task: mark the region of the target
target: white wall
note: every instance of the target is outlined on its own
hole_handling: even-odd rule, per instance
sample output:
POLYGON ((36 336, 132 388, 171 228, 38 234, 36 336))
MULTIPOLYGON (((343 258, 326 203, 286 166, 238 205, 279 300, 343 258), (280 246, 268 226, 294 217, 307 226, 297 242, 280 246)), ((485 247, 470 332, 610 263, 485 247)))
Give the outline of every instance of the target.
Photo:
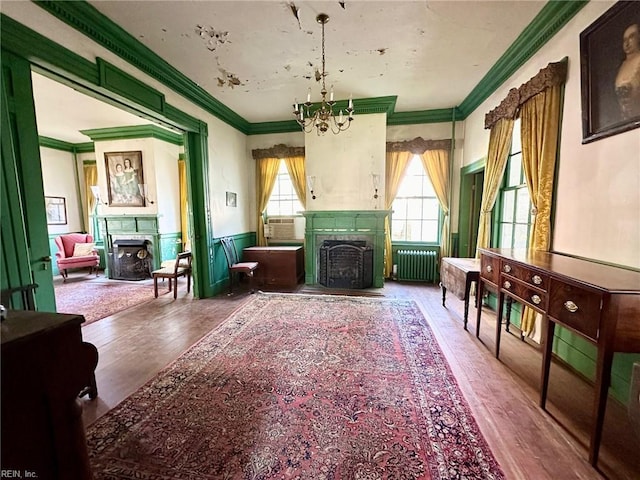
POLYGON ((356 117, 348 130, 336 135, 328 132, 323 136, 319 136, 314 132, 305 134, 305 163, 307 176, 315 176, 314 192, 317 197, 314 201, 307 191, 307 210, 371 210, 384 208, 385 149, 386 135, 386 114, 367 114, 356 117), (373 199, 374 192, 372 173, 380 176, 379 199, 373 199))
POLYGON ((79 194, 74 163, 74 157, 72 153, 55 149, 41 147, 40 150, 44 191, 44 196, 64 197, 66 203, 67 225, 48 225, 48 230, 49 234, 59 234, 73 232, 80 232, 84 230, 82 216, 82 211, 79 202, 79 194))
POLYGON ((499 104, 511 88, 517 87, 526 82, 549 63, 558 61, 567 56, 569 60, 563 114, 555 204, 555 219, 552 242, 555 251, 632 267, 640 268, 640 130, 638 129, 582 145, 579 34, 614 3, 607 1, 589 3, 544 47, 471 115, 467 118, 465 127, 464 164, 467 165, 486 156, 489 134, 483 127, 485 114, 499 104))

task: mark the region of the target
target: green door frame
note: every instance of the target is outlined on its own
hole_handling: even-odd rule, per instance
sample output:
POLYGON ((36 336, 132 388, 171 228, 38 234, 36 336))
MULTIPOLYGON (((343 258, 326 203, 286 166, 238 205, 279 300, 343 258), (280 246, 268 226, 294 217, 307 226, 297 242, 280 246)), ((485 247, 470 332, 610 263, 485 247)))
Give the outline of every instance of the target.
MULTIPOLYGON (((214 238, 209 208, 210 202, 208 184, 209 171, 207 123, 196 118, 165 102, 163 94, 99 58, 93 63, 8 17, 0 13, 3 64, 8 53, 28 63, 32 69, 107 103, 160 124, 181 130, 185 137, 190 212, 194 273, 194 297, 203 298, 215 294, 213 265, 214 261, 209 252, 209 240, 214 238)), ((43 188, 40 194, 30 197, 27 202, 33 212, 24 218, 26 229, 44 227, 42 240, 48 246, 43 188)), ((38 134, 21 147, 37 153, 37 167, 29 171, 40 171, 38 134)), ((21 108, 23 114, 28 114, 25 109, 21 108)))
POLYGON ((482 196, 482 184, 479 189, 476 184, 476 176, 485 170, 485 159, 481 159, 460 169, 460 190, 458 234, 459 234, 459 255, 462 257, 474 257, 476 245, 472 245, 473 230, 471 223, 476 216, 476 211, 479 211, 480 205, 479 200, 482 196))

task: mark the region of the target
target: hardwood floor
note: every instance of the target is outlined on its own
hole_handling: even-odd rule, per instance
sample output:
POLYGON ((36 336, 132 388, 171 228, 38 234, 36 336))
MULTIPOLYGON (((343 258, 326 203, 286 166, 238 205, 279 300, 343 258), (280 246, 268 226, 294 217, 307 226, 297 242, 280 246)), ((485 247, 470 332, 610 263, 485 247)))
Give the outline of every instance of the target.
MULTIPOLYGON (((500 361, 494 358, 495 315, 490 310, 484 310, 480 341, 475 336, 474 321, 470 321, 469 332, 462 328, 463 303, 452 295, 447 295, 447 308, 442 308, 440 288, 431 285, 407 284, 389 281, 381 291, 386 296, 412 299, 417 302, 428 321, 473 412, 482 432, 503 469, 507 479, 595 479, 630 480, 640 478, 640 440, 631 429, 624 406, 612 399, 608 401, 598 471, 590 466, 587 460, 593 389, 588 382, 557 363, 552 364, 546 412, 538 407, 538 389, 541 360, 540 351, 514 335, 502 334, 500 361)), ((144 384, 252 297, 245 290, 229 297, 224 294, 210 299, 195 300, 180 287, 177 301, 167 295, 83 327, 83 338, 98 347, 100 359, 96 373, 99 395, 94 401, 83 400, 85 426, 89 425, 144 384)), ((474 320, 476 311, 471 305, 469 315, 474 320)))

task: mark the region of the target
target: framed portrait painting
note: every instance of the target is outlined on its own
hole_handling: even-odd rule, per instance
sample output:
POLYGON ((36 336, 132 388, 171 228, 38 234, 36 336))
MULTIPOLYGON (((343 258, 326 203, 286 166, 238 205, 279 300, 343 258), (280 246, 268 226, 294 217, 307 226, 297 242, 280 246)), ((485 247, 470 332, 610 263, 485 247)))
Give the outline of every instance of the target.
POLYGON ((45 203, 47 223, 49 225, 63 225, 67 224, 66 201, 64 197, 57 197, 45 196, 45 203))
POLYGON ((108 187, 108 205, 122 207, 145 207, 145 200, 140 189, 140 185, 144 184, 143 174, 142 151, 131 151, 127 152, 105 152, 105 163, 108 187))
POLYGON ((580 34, 581 81, 583 144, 593 141, 640 127, 640 2, 632 1, 620 1, 615 4, 580 34))

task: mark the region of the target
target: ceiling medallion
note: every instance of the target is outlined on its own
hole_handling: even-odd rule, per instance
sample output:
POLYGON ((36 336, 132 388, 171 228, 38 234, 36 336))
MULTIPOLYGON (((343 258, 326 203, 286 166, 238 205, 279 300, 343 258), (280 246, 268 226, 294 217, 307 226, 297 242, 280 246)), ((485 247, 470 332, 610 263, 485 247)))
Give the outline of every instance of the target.
POLYGON ((336 103, 333 98, 333 86, 329 94, 329 101, 326 100, 327 92, 325 85, 325 25, 329 20, 329 16, 322 13, 316 17, 316 21, 322 25, 322 71, 321 76, 322 80, 321 101, 318 107, 312 111, 311 92, 311 88, 309 88, 306 102, 299 105, 296 98, 293 112, 297 122, 305 132, 310 133, 316 128, 317 135, 323 134, 330 129, 335 134, 348 129, 353 119, 353 101, 351 95, 348 101, 348 107, 344 110, 339 110, 338 116, 333 112, 333 108, 336 103))

